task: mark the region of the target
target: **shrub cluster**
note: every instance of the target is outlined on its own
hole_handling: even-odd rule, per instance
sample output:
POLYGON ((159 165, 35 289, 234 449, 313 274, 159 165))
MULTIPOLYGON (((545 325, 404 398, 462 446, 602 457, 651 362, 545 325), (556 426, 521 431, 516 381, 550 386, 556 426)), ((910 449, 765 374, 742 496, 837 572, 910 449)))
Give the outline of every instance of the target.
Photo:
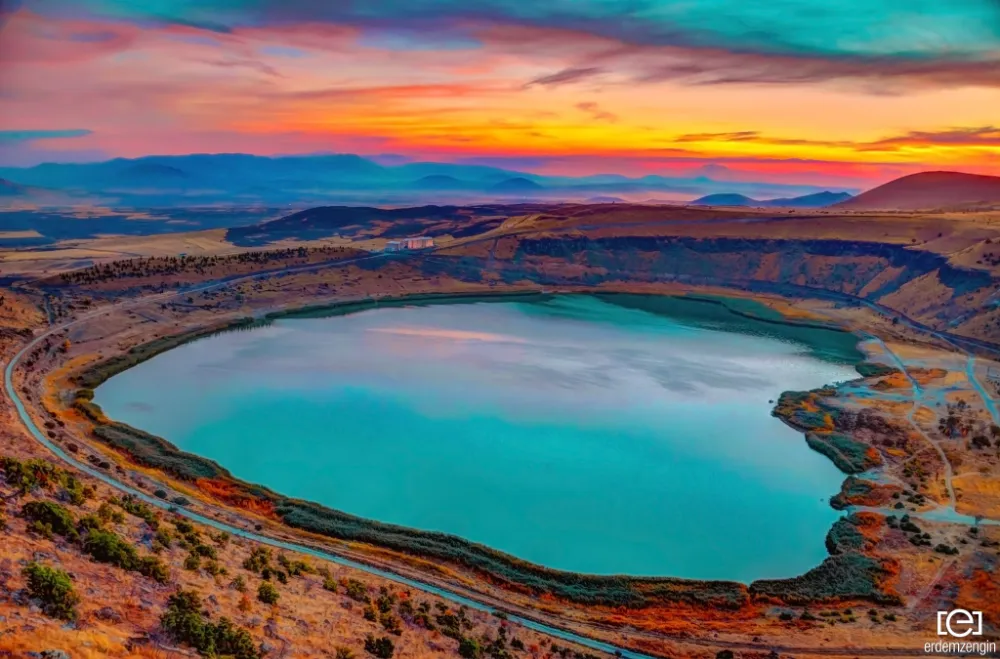
POLYGON ((203 611, 200 598, 196 592, 182 590, 170 596, 167 607, 161 618, 161 627, 177 642, 192 646, 202 655, 211 657, 226 656, 236 659, 258 659, 261 655, 248 631, 238 627, 224 617, 214 624, 203 611))
POLYGON ((166 583, 169 578, 167 567, 156 556, 140 556, 134 546, 119 536, 113 531, 106 529, 99 510, 97 515, 86 515, 77 522, 70 511, 58 503, 47 501, 33 501, 23 504, 22 513, 28 521, 30 529, 47 537, 58 535, 74 542, 80 542, 82 550, 96 561, 111 564, 126 570, 137 572, 160 583, 166 583))

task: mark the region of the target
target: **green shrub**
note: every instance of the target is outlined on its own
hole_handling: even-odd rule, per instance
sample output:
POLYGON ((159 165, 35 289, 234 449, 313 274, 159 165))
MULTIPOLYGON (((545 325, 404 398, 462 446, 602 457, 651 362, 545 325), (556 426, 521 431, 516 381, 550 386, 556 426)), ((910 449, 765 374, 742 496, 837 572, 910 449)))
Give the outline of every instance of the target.
POLYGON ((184 569, 192 571, 196 571, 200 569, 201 565, 201 560, 199 556, 194 553, 190 553, 185 559, 183 563, 184 569))
POLYGON ((366 584, 354 579, 349 579, 346 584, 346 589, 345 591, 348 597, 358 602, 367 603, 369 600, 368 590, 366 584))
POLYGON ((77 615, 76 606, 80 601, 80 597, 75 593, 71 579, 67 573, 63 571, 33 562, 24 567, 23 573, 28 583, 28 590, 32 598, 36 598, 42 602, 42 608, 46 615, 68 621, 75 620, 77 615))
POLYGON ((120 499, 112 499, 112 502, 116 504, 129 513, 143 520, 152 530, 157 530, 159 526, 159 517, 153 508, 131 495, 127 494, 120 499))
POLYGON ((93 497, 93 488, 89 486, 84 486, 74 475, 68 474, 64 477, 64 488, 61 494, 72 504, 78 506, 82 505, 85 501, 93 497))
POLYGON ((276 588, 269 582, 260 583, 257 594, 258 600, 266 604, 271 605, 275 604, 279 601, 280 596, 276 588))
POLYGON ((476 659, 480 656, 481 650, 479 643, 475 640, 463 636, 459 641, 459 645, 458 649, 459 655, 465 659, 476 659))
POLYGON ((95 529, 100 529, 104 527, 104 521, 100 519, 97 515, 89 514, 81 518, 77 523, 77 528, 79 532, 88 532, 95 529))
POLYGON ((325 590, 336 593, 338 589, 337 583, 332 577, 328 575, 324 579, 322 586, 325 590))
POLYGON ((161 618, 161 626, 174 641, 192 646, 202 655, 210 657, 224 656, 236 659, 258 659, 260 654, 248 632, 235 626, 226 618, 221 618, 217 624, 213 624, 201 610, 201 600, 195 592, 182 590, 169 597, 167 608, 161 618))
POLYGON ((192 548, 194 552, 200 556, 214 560, 218 559, 217 558, 217 554, 215 548, 208 545, 201 544, 199 543, 192 548))
POLYGON ((118 524, 123 523, 125 518, 123 513, 113 508, 109 502, 102 502, 98 509, 97 514, 103 521, 118 524))
POLYGON ((59 486, 66 487, 72 475, 47 460, 35 459, 23 461, 10 457, 0 457, 0 467, 3 471, 6 483, 24 495, 39 487, 52 490, 59 486))
POLYGON ((112 531, 93 529, 87 536, 83 543, 83 550, 96 561, 111 564, 126 570, 135 570, 138 563, 138 555, 135 548, 112 531))
POLYGON ((355 659, 355 655, 353 651, 348 648, 341 646, 337 646, 335 649, 335 659, 355 659))
POLYGON ((154 546, 158 546, 164 549, 169 549, 173 539, 171 533, 165 528, 161 527, 156 532, 153 540, 154 546))
POLYGON ((380 594, 376 600, 376 605, 381 613, 386 613, 391 611, 396 601, 396 597, 392 594, 384 586, 380 588, 380 594))
POLYGON ((270 549, 263 547, 256 547, 251 550, 250 556, 243 561, 243 567, 248 570, 255 573, 260 573, 270 565, 271 553, 270 549))
POLYGON ((34 501, 23 504, 22 513, 31 524, 32 529, 41 532, 44 536, 52 533, 65 537, 71 540, 76 540, 79 535, 72 514, 60 504, 48 501, 34 501))
POLYGON ((135 569, 138 573, 159 583, 164 584, 169 581, 169 571, 165 564, 159 559, 153 556, 145 556, 138 559, 135 569))
POLYGON ((397 636, 402 634, 402 631, 400 619, 390 613, 383 613, 379 618, 379 622, 386 631, 397 636))
POLYGON ((376 638, 372 635, 367 635, 364 645, 365 651, 380 659, 391 659, 394 652, 394 643, 387 637, 376 638))

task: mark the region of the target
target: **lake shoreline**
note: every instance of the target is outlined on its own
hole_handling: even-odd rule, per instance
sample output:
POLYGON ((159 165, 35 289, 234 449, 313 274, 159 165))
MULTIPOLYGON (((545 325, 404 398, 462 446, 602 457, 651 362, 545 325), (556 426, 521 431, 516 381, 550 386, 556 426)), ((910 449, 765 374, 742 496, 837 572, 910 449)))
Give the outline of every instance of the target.
MULTIPOLYGON (((249 499, 269 509, 269 514, 288 526, 342 540, 367 542, 405 553, 414 553, 409 540, 400 542, 400 536, 417 540, 421 548, 416 554, 424 558, 459 563, 491 579, 499 579, 515 589, 549 593, 582 604, 645 606, 650 600, 641 592, 656 590, 654 599, 726 608, 743 607, 751 597, 799 590, 815 580, 816 574, 803 583, 803 577, 763 581, 745 585, 737 582, 709 581, 669 577, 595 576, 549 569, 461 538, 363 519, 313 503, 285 497, 265 487, 236 479, 219 463, 182 451, 166 440, 107 418, 96 404, 91 403, 92 389, 108 378, 167 350, 220 332, 248 330, 277 319, 308 314, 336 315, 383 306, 513 300, 542 298, 553 293, 545 290, 532 291, 420 294, 317 304, 270 312, 257 319, 247 317, 138 345, 123 355, 100 362, 78 373, 75 380, 82 385, 74 397, 73 407, 90 420, 95 435, 106 445, 128 455, 136 463, 157 469, 228 504, 245 507, 249 499), (429 548, 425 541, 441 544, 429 548)), ((843 557, 832 556, 808 573, 840 571, 843 557)), ((859 598, 872 597, 876 589, 862 583, 859 598)), ((804 323, 790 319, 775 324, 801 328, 804 323)), ((860 575, 872 574, 873 565, 859 566, 860 575)), ((603 294, 607 291, 572 291, 572 294, 603 294)), ((723 304, 715 300, 699 300, 704 303, 723 304)), ((810 320, 805 326, 816 327, 810 320)), ((651 297, 686 297, 672 295, 651 297)))

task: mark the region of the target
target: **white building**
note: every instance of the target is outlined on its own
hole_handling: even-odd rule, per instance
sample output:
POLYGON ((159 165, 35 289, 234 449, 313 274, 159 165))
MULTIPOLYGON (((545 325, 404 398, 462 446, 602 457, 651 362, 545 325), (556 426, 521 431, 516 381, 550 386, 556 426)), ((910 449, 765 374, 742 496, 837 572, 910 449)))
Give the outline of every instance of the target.
POLYGON ((387 242, 384 248, 385 252, 397 252, 406 250, 410 250, 430 248, 434 246, 434 239, 430 237, 422 237, 411 237, 398 240, 392 240, 387 242))
POLYGON ((420 249, 434 247, 434 242, 433 238, 420 236, 422 237, 414 237, 405 239, 404 241, 408 249, 420 249))

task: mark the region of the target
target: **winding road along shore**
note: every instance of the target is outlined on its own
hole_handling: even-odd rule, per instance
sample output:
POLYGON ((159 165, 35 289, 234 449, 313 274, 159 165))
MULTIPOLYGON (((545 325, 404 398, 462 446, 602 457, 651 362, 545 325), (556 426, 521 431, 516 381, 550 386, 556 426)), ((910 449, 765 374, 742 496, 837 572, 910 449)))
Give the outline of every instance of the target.
MULTIPOLYGON (((15 409, 21 423, 34 440, 71 467, 155 507, 178 514, 198 523, 253 541, 280 549, 306 554, 366 572, 487 613, 503 612, 512 621, 539 632, 595 650, 611 653, 630 659, 658 659, 653 655, 645 654, 586 636, 532 618, 528 612, 513 613, 512 608, 502 604, 498 606, 447 588, 409 577, 306 544, 290 542, 244 529, 171 504, 141 491, 73 457, 52 441, 38 428, 14 384, 14 373, 21 358, 48 337, 75 325, 115 311, 272 276, 342 266, 383 256, 378 254, 342 261, 306 265, 219 280, 187 288, 114 304, 52 327, 35 337, 11 358, 4 368, 4 388, 15 409)), ((631 639, 649 638, 714 648, 782 652, 809 655, 838 656, 926 656, 922 645, 914 644, 913 648, 887 647, 881 648, 792 646, 752 642, 740 642, 661 635, 628 630, 631 639)), ((997 408, 984 389, 979 389, 993 414, 997 408)), ((970 371, 974 371, 974 363, 970 354, 970 371)), ((232 512, 227 509, 215 508, 221 512, 232 512)))

